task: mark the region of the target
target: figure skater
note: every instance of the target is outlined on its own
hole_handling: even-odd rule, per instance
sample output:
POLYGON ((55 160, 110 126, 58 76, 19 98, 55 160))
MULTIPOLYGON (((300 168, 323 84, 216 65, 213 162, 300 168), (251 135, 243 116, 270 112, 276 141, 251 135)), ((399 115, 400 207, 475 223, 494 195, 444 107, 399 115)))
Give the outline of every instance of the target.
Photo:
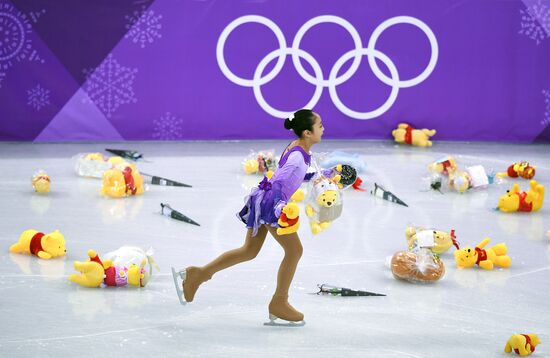
POLYGON ((246 199, 246 204, 236 216, 246 224, 247 230, 244 244, 240 247, 226 252, 207 264, 201 267, 190 266, 180 273, 183 283, 183 294, 186 302, 192 302, 199 286, 210 279, 217 272, 242 262, 254 259, 261 249, 268 231, 282 247, 284 251, 284 257, 279 268, 277 278, 277 287, 268 307, 270 323, 274 325, 274 320, 278 318, 293 323, 303 323, 304 315, 288 303, 288 292, 298 263, 301 257, 303 249, 297 232, 285 235, 277 235, 278 219, 293 193, 299 188, 304 179, 311 160, 310 150, 313 145, 320 142, 324 131, 321 118, 318 114, 310 110, 303 109, 296 112, 284 121, 284 128, 294 131, 298 138, 289 144, 285 149, 282 155, 277 169, 269 181, 265 176, 257 188, 253 189, 246 199))

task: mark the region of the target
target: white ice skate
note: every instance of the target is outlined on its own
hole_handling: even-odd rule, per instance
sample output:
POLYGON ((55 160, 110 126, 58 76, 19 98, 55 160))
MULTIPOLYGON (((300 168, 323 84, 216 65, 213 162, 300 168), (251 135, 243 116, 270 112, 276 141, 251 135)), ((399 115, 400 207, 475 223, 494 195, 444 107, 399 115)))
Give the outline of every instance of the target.
POLYGON ((186 279, 186 269, 181 270, 176 272, 174 268, 172 267, 171 267, 175 289, 176 289, 179 300, 182 305, 186 305, 187 302, 186 302, 184 298, 184 294, 182 288, 184 283, 186 279))
POLYGON ((301 327, 305 325, 305 321, 304 320, 300 321, 287 321, 276 316, 272 314, 269 314, 269 322, 265 322, 263 326, 270 326, 291 327, 301 327), (276 320, 281 320, 281 322, 277 322, 276 320))

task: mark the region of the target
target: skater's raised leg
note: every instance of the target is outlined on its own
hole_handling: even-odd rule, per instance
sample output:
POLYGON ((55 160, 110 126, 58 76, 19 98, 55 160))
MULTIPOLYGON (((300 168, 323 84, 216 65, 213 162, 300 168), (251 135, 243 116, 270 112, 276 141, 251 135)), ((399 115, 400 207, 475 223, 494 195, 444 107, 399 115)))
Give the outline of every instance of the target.
POLYGON ((193 266, 186 268, 186 278, 183 284, 184 297, 187 302, 192 302, 197 290, 202 283, 207 281, 217 272, 242 262, 254 259, 262 248, 267 232, 265 225, 258 228, 256 236, 252 236, 252 229, 247 230, 246 238, 244 243, 241 247, 226 252, 221 255, 203 267, 195 267, 193 266))

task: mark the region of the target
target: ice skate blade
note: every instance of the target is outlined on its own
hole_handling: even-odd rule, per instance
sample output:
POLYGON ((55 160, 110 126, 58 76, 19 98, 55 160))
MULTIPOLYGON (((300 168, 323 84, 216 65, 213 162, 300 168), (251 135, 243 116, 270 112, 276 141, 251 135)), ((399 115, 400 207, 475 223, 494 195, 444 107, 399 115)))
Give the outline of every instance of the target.
POLYGON ((301 327, 305 325, 305 321, 295 321, 297 322, 292 321, 288 321, 281 319, 271 314, 269 316, 270 321, 264 323, 264 326, 269 326, 290 327, 301 327), (280 323, 275 321, 279 319, 283 322, 280 323))
POLYGON ((176 272, 174 268, 172 267, 171 267, 173 278, 174 283, 177 294, 181 305, 186 305, 187 302, 185 301, 183 292, 182 288, 184 281, 185 283, 186 275, 186 271, 185 269, 181 271, 176 272), (178 279, 178 278, 181 279, 181 284, 178 279))

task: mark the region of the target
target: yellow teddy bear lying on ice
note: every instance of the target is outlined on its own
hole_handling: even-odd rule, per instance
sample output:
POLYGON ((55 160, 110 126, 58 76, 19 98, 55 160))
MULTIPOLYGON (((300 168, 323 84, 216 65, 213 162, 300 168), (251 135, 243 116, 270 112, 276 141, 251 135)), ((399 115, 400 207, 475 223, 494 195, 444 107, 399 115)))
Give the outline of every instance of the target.
POLYGON ((534 180, 530 180, 530 189, 526 192, 520 192, 520 186, 516 183, 512 186, 511 190, 508 190, 506 194, 500 197, 497 207, 500 211, 507 212, 514 212, 518 211, 527 212, 534 212, 539 210, 542 208, 544 197, 544 186, 534 180))
POLYGON ((48 259, 56 257, 64 256, 66 252, 64 236, 57 230, 49 234, 45 234, 31 229, 23 232, 20 236, 18 242, 10 246, 9 251, 12 253, 24 253, 34 255, 44 259, 48 259))
POLYGON ((147 261, 143 260, 140 266, 132 264, 129 268, 114 266, 112 260, 108 260, 102 261, 94 250, 88 250, 89 261, 83 262, 75 261, 74 266, 75 270, 80 272, 80 274, 71 274, 68 279, 74 283, 91 288, 100 287, 102 283, 108 286, 122 286, 129 285, 137 287, 144 287, 146 284, 145 277, 146 277, 144 267, 147 261))
POLYGON ((50 189, 51 180, 48 174, 44 171, 41 170, 32 176, 31 182, 34 190, 39 193, 47 193, 51 190, 50 189))
POLYGON ((431 147, 432 143, 429 139, 436 134, 436 130, 420 129, 416 129, 408 124, 404 123, 400 123, 397 129, 393 130, 392 132, 395 142, 400 143, 416 146, 427 147, 431 147))
POLYGON ((490 242, 490 238, 486 238, 473 249, 469 247, 454 251, 455 260, 458 268, 470 268, 477 264, 480 267, 487 270, 492 270, 496 266, 506 268, 510 267, 511 263, 510 257, 506 255, 507 251, 506 244, 502 243, 497 244, 487 249, 482 249, 490 242))
POLYGON ((110 197, 117 198, 134 195, 139 195, 144 192, 143 179, 135 165, 131 164, 127 166, 106 170, 103 175, 102 193, 110 197))
POLYGON ((511 353, 513 349, 513 351, 520 356, 524 356, 531 355, 531 353, 535 351, 535 347, 540 343, 539 337, 535 334, 513 334, 508 340, 505 346, 504 351, 507 353, 511 353))

